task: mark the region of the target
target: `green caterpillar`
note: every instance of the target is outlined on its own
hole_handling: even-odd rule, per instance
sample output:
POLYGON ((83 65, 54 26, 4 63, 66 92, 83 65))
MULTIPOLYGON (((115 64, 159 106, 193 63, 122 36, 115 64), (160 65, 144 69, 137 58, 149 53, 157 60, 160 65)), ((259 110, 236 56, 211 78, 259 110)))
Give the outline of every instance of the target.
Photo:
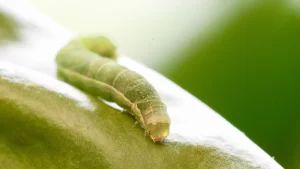
POLYGON ((170 125, 170 119, 168 115, 166 105, 161 100, 159 95, 152 85, 142 76, 116 63, 117 55, 115 51, 115 47, 110 40, 102 36, 96 37, 87 37, 77 38, 71 41, 59 51, 56 57, 56 62, 58 66, 58 75, 65 81, 93 95, 99 96, 105 100, 114 102, 132 114, 145 130, 145 134, 148 134, 154 142, 161 142, 169 135, 170 125))

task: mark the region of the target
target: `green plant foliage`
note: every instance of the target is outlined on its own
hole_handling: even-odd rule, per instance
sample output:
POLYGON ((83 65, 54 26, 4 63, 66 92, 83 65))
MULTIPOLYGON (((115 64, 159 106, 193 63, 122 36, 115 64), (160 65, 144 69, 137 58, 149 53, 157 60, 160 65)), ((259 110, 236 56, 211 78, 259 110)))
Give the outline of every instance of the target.
POLYGON ((185 59, 171 70, 167 70, 161 71, 166 75, 206 103, 231 122, 252 139, 286 168, 299 168, 299 149, 295 148, 300 146, 299 138, 300 128, 299 121, 300 117, 298 104, 299 100, 299 84, 300 64, 299 60, 300 52, 299 48, 300 26, 300 18, 299 11, 294 10, 285 3, 278 1, 267 1, 264 3, 259 3, 231 17, 218 31, 214 32, 205 39, 199 36, 190 42, 189 46, 177 54, 185 59))

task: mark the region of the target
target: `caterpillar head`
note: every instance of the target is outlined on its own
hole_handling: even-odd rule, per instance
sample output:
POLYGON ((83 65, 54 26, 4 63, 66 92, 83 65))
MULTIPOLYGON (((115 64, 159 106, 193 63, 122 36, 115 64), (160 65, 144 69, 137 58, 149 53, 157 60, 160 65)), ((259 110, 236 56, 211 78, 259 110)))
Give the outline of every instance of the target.
POLYGON ((169 130, 170 124, 168 123, 150 123, 152 124, 148 124, 147 129, 145 132, 147 132, 147 133, 153 141, 154 142, 162 142, 169 134, 169 130))

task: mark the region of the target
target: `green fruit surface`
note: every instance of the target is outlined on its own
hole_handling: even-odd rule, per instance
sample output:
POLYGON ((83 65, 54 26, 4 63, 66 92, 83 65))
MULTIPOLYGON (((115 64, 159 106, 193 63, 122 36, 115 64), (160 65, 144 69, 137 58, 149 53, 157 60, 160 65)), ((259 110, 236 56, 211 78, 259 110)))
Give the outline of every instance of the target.
MULTIPOLYGON (((111 107, 94 97, 86 95, 74 88, 62 82, 42 74, 31 71, 30 76, 49 82, 49 85, 45 87, 33 81, 24 74, 20 75, 19 72, 25 72, 23 68, 10 66, 8 67, 0 67, 0 162, 2 167, 7 168, 25 169, 26 168, 49 168, 53 169, 64 168, 64 169, 73 168, 164 168, 257 168, 257 163, 244 157, 245 153, 242 152, 240 157, 226 151, 222 148, 213 146, 209 144, 195 144, 183 138, 179 141, 172 141, 171 139, 161 144, 154 144, 151 140, 144 136, 143 129, 138 126, 134 126, 134 118, 111 107), (80 101, 74 97, 70 97, 72 93, 82 94, 79 98, 86 98, 80 101), (56 92, 49 87, 66 89, 64 93, 56 92)), ((258 168, 264 168, 270 164, 263 162, 258 168)))

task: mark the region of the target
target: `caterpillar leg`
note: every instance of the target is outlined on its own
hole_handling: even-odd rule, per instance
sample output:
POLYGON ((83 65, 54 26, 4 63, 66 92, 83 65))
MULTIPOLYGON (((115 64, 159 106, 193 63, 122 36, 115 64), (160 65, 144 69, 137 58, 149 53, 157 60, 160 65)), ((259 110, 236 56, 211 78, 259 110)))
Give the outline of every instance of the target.
POLYGON ((139 124, 138 121, 135 121, 135 122, 132 127, 134 128, 139 124))
MULTIPOLYGON (((123 113, 129 114, 134 116, 129 110, 125 109, 123 109, 122 112, 123 113)), ((135 122, 132 126, 133 128, 137 126, 139 123, 140 122, 136 121, 135 122)))

